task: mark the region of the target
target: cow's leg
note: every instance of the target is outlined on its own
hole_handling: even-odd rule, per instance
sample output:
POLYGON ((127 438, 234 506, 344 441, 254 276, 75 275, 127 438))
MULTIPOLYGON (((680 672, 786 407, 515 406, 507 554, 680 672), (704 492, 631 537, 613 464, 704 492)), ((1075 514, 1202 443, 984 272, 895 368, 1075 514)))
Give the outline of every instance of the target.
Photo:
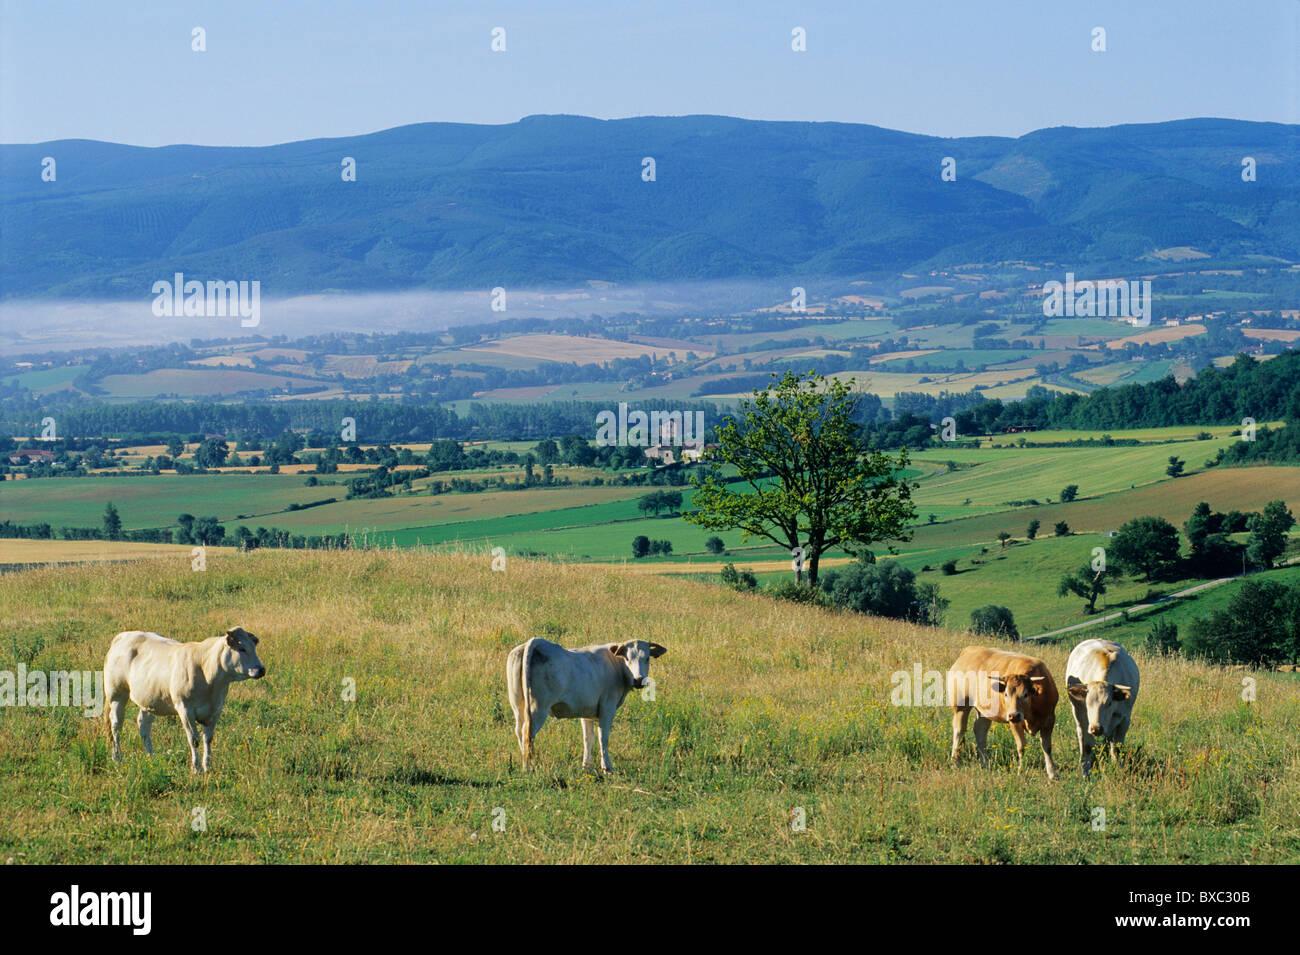
POLYGON ((198 734, 194 719, 188 708, 179 702, 176 706, 176 712, 188 741, 191 754, 191 767, 193 772, 200 772, 200 761, 197 746, 198 734))
POLYGON ((525 741, 525 769, 531 769, 531 762, 527 760, 527 752, 549 715, 549 710, 540 706, 535 697, 531 699, 533 703, 530 716, 531 728, 531 733, 524 732, 521 736, 528 737, 525 741))
POLYGON ((1009 721, 1008 725, 1015 744, 1018 763, 1018 772, 1023 770, 1023 760, 1026 741, 1025 722, 1011 723, 1009 721))
POLYGON ((523 754, 525 746, 523 712, 522 707, 514 706, 513 702, 514 710, 514 734, 517 744, 523 754))
POLYGON ((982 766, 988 769, 989 763, 987 752, 987 735, 992 722, 989 718, 977 714, 973 729, 978 757, 982 766))
POLYGON ((598 728, 599 744, 603 771, 611 774, 614 770, 609 753, 609 740, 613 719, 618 707, 610 706, 599 708, 598 713, 599 724, 598 728))
POLYGON ((143 708, 140 708, 137 718, 137 722, 140 736, 146 752, 149 756, 154 754, 151 735, 152 726, 155 716, 143 708))
POLYGON ((108 712, 111 738, 112 757, 115 762, 121 762, 120 747, 120 731, 124 721, 125 705, 125 699, 110 699, 108 712))
POLYGON ((524 707, 521 682, 521 664, 522 656, 518 648, 510 652, 507 663, 507 697, 510 703, 514 717, 514 735, 526 765, 527 758, 524 727, 524 707))
POLYGON ((211 754, 213 737, 215 730, 215 719, 210 722, 202 725, 203 750, 202 767, 204 772, 210 772, 212 759, 211 754))
POLYGON ((594 720, 588 719, 580 719, 581 728, 583 743, 583 748, 582 769, 590 769, 592 766, 592 747, 596 730, 596 724, 594 720))
POLYGON ((1049 779, 1057 779, 1057 771, 1052 756, 1052 734, 1054 730, 1054 720, 1045 724, 1040 730, 1040 741, 1044 754, 1046 771, 1049 779))
POLYGON ((1086 711, 1081 704, 1071 698, 1071 707, 1074 719, 1080 750, 1080 761, 1081 773, 1085 778, 1090 775, 1093 759, 1093 738, 1087 727, 1087 720, 1086 711))
POLYGON ((952 743, 951 760, 957 763, 961 762, 961 748, 964 740, 970 707, 954 707, 952 722, 952 743))

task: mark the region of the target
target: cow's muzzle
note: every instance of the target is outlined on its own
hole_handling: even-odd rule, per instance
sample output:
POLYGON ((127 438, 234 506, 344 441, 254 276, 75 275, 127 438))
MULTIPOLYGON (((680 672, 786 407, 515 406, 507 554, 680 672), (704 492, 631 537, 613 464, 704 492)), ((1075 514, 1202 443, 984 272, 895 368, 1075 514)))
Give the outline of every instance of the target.
POLYGON ((648 681, 643 678, 635 678, 633 681, 633 687, 636 689, 644 689, 648 685, 648 681))
POLYGON ((1025 718, 1023 714, 1019 712, 1014 712, 1008 715, 1008 722, 1014 724, 1024 722, 1025 718))
POLYGON ((1091 724, 1089 727, 1089 733, 1095 736, 1099 736, 1103 734, 1103 729, 1101 725, 1097 724, 1091 724))
POLYGON ((264 667, 260 668, 254 668, 250 669, 249 674, 250 678, 255 679, 260 679, 264 677, 266 673, 266 669, 264 667))

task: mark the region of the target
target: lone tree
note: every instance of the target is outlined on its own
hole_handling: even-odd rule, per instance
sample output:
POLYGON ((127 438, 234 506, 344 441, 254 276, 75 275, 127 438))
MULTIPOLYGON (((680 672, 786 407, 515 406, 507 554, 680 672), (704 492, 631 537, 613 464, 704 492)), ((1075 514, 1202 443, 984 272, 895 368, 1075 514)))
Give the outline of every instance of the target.
POLYGON ((1072 484, 1064 487, 1060 493, 1060 498, 1061 502, 1066 503, 1074 501, 1077 497, 1078 491, 1078 484, 1072 484))
POLYGON ((801 548, 802 558, 794 561, 796 581, 802 583, 806 567, 810 586, 817 587, 820 556, 835 546, 853 555, 877 541, 909 538, 906 527, 915 516, 910 484, 899 475, 909 460, 905 447, 896 457, 866 447, 854 418, 860 398, 845 382, 812 372, 802 375, 790 372, 741 403, 740 418, 728 417, 717 431, 717 449, 707 456, 708 470, 703 480, 693 476, 695 510, 683 518, 710 530, 740 529, 746 539, 759 535, 791 551, 801 548), (738 479, 723 478, 724 465, 736 467, 738 479), (733 480, 745 489, 731 490, 733 480))
POLYGON ((1265 568, 1271 567, 1276 559, 1286 551, 1287 531, 1296 523, 1284 500, 1275 500, 1267 503, 1261 512, 1251 517, 1249 522, 1250 536, 1247 542, 1247 557, 1253 565, 1265 568))
POLYGON ((117 540, 121 537, 122 524, 119 512, 112 502, 108 502, 105 511, 103 518, 103 529, 104 535, 107 540, 117 540))
POLYGON ((1094 614, 1097 597, 1107 592, 1107 581, 1120 577, 1118 571, 1110 568, 1095 570, 1090 564, 1085 564, 1072 575, 1063 575, 1058 586, 1058 598, 1072 594, 1086 600, 1085 614, 1094 614))
POLYGON ((1041 525, 1040 520, 1034 519, 1027 525, 1026 535, 1029 540, 1034 540, 1041 525))
POLYGON ((1110 546, 1110 552, 1116 564, 1122 569, 1131 571, 1134 575, 1141 574, 1149 581, 1168 573, 1176 564, 1179 558, 1180 538, 1177 530, 1161 517, 1145 516, 1131 520, 1120 527, 1110 546))
POLYGON ((1168 460, 1168 465, 1165 470, 1166 475, 1174 478, 1182 476, 1186 463, 1176 456, 1170 456, 1168 460))

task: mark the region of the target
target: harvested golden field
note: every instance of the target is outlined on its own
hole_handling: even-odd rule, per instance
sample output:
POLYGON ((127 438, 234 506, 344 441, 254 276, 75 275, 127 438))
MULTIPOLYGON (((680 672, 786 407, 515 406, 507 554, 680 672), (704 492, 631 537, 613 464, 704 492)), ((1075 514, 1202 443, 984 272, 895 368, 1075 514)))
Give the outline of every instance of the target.
POLYGON ((616 358, 633 358, 648 354, 656 359, 667 358, 670 352, 676 352, 678 358, 685 359, 687 350, 695 350, 699 354, 699 349, 679 349, 634 342, 625 342, 593 337, 584 337, 559 334, 528 334, 503 339, 499 341, 465 347, 462 352, 469 355, 477 352, 551 361, 584 364, 608 362, 616 358))
MULTIPOLYGON (((174 559, 189 566, 193 545, 113 541, 100 541, 0 539, 0 564, 83 563, 161 558, 174 559)), ((238 553, 236 548, 210 546, 206 548, 209 555, 224 553, 238 553)))
POLYGON ((1246 337, 1259 340, 1266 340, 1292 342, 1300 340, 1300 330, 1289 329, 1243 328, 1243 333, 1246 337))
MULTIPOLYGON (((1104 343, 1104 347, 1111 350, 1122 349, 1128 342, 1139 345, 1169 342, 1204 334, 1205 330, 1204 325, 1194 324, 1186 325, 1159 327, 1142 333, 1109 340, 1104 343)), ((1101 347, 1096 345, 1084 346, 1091 349, 1101 347)))

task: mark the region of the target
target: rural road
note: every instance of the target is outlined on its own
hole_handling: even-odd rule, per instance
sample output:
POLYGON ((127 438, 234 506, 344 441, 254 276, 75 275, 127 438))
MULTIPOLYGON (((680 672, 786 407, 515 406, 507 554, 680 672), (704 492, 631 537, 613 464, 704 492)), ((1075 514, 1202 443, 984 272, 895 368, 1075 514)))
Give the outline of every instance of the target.
MULTIPOLYGON (((1121 617, 1125 614, 1148 610, 1158 605, 1239 579, 1248 574, 1240 574, 1208 581, 1202 584, 1167 595, 1151 602, 1132 606, 1116 612, 1102 615, 1074 625, 1023 638, 1026 641, 1047 638, 1094 626, 1121 617)), ((1293 564, 1300 560, 1299 556, 1283 562, 1282 566, 1293 564)))

